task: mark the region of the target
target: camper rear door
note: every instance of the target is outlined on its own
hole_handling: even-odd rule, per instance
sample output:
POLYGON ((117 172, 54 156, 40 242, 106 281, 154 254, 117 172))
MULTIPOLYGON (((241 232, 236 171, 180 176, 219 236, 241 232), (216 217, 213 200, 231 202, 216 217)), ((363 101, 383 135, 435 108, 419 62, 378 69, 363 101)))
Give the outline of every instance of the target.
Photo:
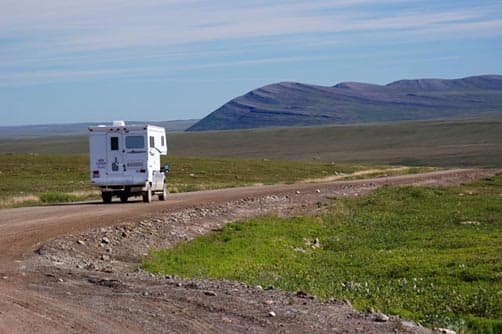
POLYGON ((107 169, 108 175, 114 176, 118 176, 123 175, 124 171, 124 142, 122 134, 118 132, 111 132, 107 134, 107 152, 108 158, 107 169))

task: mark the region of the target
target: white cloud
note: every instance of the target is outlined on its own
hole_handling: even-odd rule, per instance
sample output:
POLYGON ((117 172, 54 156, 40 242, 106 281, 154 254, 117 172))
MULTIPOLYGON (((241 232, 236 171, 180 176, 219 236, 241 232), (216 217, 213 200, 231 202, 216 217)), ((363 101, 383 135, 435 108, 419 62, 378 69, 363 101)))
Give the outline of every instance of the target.
MULTIPOLYGON (((58 21, 53 20, 36 29, 47 30, 43 37, 36 36, 34 41, 28 37, 28 43, 33 43, 42 48, 44 42, 48 48, 68 52, 185 44, 189 43, 220 40, 327 32, 337 33, 354 32, 379 32, 387 30, 428 29, 436 25, 443 25, 442 32, 448 32, 448 25, 453 25, 460 21, 482 19, 483 13, 472 9, 443 11, 438 13, 404 12, 389 14, 379 13, 377 18, 373 13, 349 11, 336 11, 340 4, 330 7, 328 14, 318 10, 328 8, 326 3, 313 2, 242 8, 236 7, 209 6, 202 4, 180 6, 176 4, 151 1, 137 9, 137 5, 129 7, 122 1, 117 0, 110 2, 117 5, 116 10, 108 3, 95 15, 84 15, 72 16, 77 10, 71 7, 59 15, 58 21)), ((95 7, 88 5, 84 13, 92 12, 95 7)), ((55 13, 51 10, 41 17, 49 17, 55 13)), ((344 1, 345 6, 355 1, 344 1)), ((473 23, 471 29, 479 29, 473 23)), ((361 0, 356 4, 369 2, 361 0)), ((31 26, 26 22, 25 27, 31 26)))
MULTIPOLYGON (((196 57, 200 54, 231 53, 236 50, 211 50, 202 45, 207 43, 252 41, 257 48, 275 43, 282 45, 295 44, 307 47, 328 47, 350 41, 353 34, 366 35, 376 39, 394 38, 398 35, 412 38, 435 39, 458 38, 459 33, 471 35, 502 35, 502 21, 498 19, 502 5, 479 5, 475 7, 454 8, 440 7, 434 11, 420 9, 420 3, 412 1, 384 0, 304 0, 271 2, 262 0, 234 2, 184 0, 92 0, 78 1, 56 0, 2 0, 0 4, 0 70, 6 82, 29 82, 30 77, 36 82, 44 81, 40 77, 52 78, 58 80, 71 77, 80 78, 90 76, 135 74, 107 68, 116 61, 151 61, 156 56, 169 58, 196 57), (105 67, 104 69, 78 70, 69 70, 65 68, 28 72, 26 68, 39 66, 80 67, 105 67), (135 59, 142 50, 149 50, 148 55, 135 59), (150 49, 163 49, 156 52, 150 49)), ((246 66, 253 64, 245 62, 239 65, 246 66)), ((281 59, 276 56, 269 59, 281 59)), ((195 64, 185 66, 201 66, 195 64)))

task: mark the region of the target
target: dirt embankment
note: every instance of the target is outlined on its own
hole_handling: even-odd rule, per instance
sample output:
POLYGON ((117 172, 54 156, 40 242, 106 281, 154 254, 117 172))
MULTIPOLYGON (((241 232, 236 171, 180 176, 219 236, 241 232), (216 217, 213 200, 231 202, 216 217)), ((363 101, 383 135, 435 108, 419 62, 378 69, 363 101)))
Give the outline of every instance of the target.
POLYGON ((154 332, 177 333, 256 333, 271 332, 299 333, 306 332, 347 333, 415 333, 428 331, 414 324, 376 313, 354 311, 348 302, 334 300, 322 301, 302 293, 283 292, 270 287, 254 287, 235 282, 211 280, 186 280, 171 276, 153 275, 138 269, 138 263, 150 248, 166 248, 219 228, 229 221, 270 213, 286 216, 316 212, 319 202, 330 202, 341 196, 360 196, 377 187, 388 184, 452 184, 494 174, 496 171, 457 170, 347 182, 239 188, 172 195, 167 203, 157 202, 147 205, 140 203, 105 205, 91 203, 48 207, 0 210, 0 333, 147 333, 154 332))

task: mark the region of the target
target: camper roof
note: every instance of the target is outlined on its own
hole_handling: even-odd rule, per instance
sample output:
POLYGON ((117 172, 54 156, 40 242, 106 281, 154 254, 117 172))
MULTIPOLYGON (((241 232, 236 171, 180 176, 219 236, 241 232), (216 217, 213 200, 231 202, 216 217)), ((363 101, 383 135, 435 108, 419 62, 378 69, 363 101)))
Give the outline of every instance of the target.
POLYGON ((120 123, 115 121, 112 125, 100 125, 87 127, 90 132, 107 132, 125 130, 130 130, 128 131, 135 130, 145 130, 149 129, 154 130, 159 130, 164 131, 164 128, 158 126, 146 124, 136 124, 126 125, 124 121, 120 123))

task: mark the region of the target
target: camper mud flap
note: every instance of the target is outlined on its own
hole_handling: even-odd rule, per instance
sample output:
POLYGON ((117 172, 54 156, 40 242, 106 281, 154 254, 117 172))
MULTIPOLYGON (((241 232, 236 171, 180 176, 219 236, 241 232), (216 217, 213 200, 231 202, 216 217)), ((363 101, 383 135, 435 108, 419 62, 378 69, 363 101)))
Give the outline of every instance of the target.
POLYGON ((153 174, 152 190, 157 191, 163 191, 163 189, 165 181, 165 173, 158 171, 154 171, 153 174))

